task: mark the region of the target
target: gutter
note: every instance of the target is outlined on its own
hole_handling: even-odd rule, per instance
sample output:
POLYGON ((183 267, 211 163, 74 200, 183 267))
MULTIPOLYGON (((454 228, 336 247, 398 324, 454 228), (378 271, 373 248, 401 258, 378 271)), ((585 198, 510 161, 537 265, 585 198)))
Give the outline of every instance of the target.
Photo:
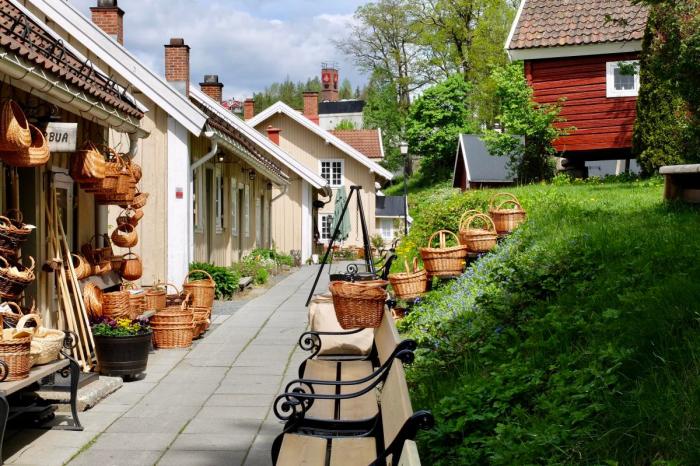
POLYGON ((212 149, 206 154, 201 158, 194 162, 190 167, 190 171, 193 172, 198 168, 207 162, 215 156, 218 151, 218 142, 213 132, 208 131, 204 133, 205 137, 211 140, 212 144, 212 149))

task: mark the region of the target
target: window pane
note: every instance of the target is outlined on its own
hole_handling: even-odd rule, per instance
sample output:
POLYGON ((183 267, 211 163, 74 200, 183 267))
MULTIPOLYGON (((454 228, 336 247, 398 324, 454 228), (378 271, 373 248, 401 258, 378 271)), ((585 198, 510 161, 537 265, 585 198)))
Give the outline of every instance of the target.
POLYGON ((619 91, 628 90, 633 90, 635 87, 635 74, 623 74, 619 67, 615 67, 614 72, 614 83, 615 89, 619 91))

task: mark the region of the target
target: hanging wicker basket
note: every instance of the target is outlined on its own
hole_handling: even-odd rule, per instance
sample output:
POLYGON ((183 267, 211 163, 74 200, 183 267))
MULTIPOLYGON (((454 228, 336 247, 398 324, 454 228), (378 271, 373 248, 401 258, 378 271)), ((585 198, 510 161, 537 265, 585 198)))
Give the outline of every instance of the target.
MULTIPOLYGON (((340 326, 344 329, 367 328, 377 328, 381 323, 387 297, 386 291, 380 283, 368 284, 360 282, 333 281, 330 286, 336 316, 340 326)), ((388 283, 384 282, 384 287, 388 283)))
POLYGON ((40 166, 46 164, 50 157, 50 153, 48 143, 43 133, 39 129, 30 124, 30 130, 32 141, 28 147, 9 151, 4 151, 0 150, 0 159, 4 163, 9 166, 25 168, 30 168, 40 166))
POLYGON ((62 347, 65 336, 64 332, 59 330, 43 328, 42 321, 38 314, 27 314, 20 319, 16 327, 17 331, 26 331, 32 334, 31 349, 31 365, 40 365, 47 364, 56 360, 62 347), (36 324, 35 328, 24 327, 30 320, 34 320, 36 324))
POLYGON ((526 213, 518 200, 513 194, 507 193, 498 193, 491 198, 489 206, 489 213, 494 223, 498 234, 509 234, 526 220, 526 213))
POLYGON ((112 266, 111 262, 114 254, 109 235, 105 234, 93 236, 88 243, 84 244, 81 248, 83 255, 93 267, 93 273, 97 275, 103 275, 112 271, 112 266), (102 238, 103 246, 98 248, 97 242, 98 238, 102 238))
POLYGON ((394 292, 396 298, 404 300, 414 299, 422 296, 427 291, 428 283, 427 271, 418 269, 417 258, 413 259, 413 270, 410 269, 407 261, 405 261, 405 273, 400 273, 390 274, 388 277, 394 292))
POLYGON ((120 207, 125 208, 129 207, 133 209, 142 209, 147 203, 149 197, 149 193, 141 192, 137 190, 132 202, 129 204, 122 204, 120 207))
POLYGON ((436 232, 429 238, 427 247, 420 248, 420 252, 425 269, 429 276, 454 276, 459 275, 463 272, 467 255, 467 247, 463 245, 459 244, 459 238, 452 232, 448 230, 441 230, 436 232), (448 247, 446 244, 448 235, 453 237, 458 245, 448 247), (432 247, 433 240, 437 237, 439 238, 439 248, 432 247))
POLYGON ((142 277, 143 273, 143 269, 142 264, 140 257, 136 254, 131 252, 123 256, 122 265, 121 264, 120 274, 122 278, 128 281, 134 281, 138 280, 142 277))
POLYGON ((28 268, 19 263, 10 265, 6 259, 0 256, 0 297, 8 300, 15 301, 20 300, 26 287, 30 285, 35 280, 35 276, 34 272, 35 264, 33 257, 29 256, 31 264, 28 268))
POLYGON ((106 162, 104 156, 93 143, 88 141, 81 150, 75 152, 71 159, 70 175, 76 182, 81 183, 83 189, 92 185, 100 180, 105 178, 106 174, 106 162))
POLYGON ((191 346, 194 333, 194 314, 192 308, 188 306, 189 294, 179 306, 170 306, 163 310, 157 312, 151 319, 151 327, 153 331, 153 337, 154 345, 158 348, 164 349, 179 348, 187 348, 191 346))
POLYGON ((136 231, 134 226, 128 223, 120 223, 114 230, 111 235, 111 239, 113 244, 119 247, 126 248, 130 248, 135 247, 138 243, 138 235, 136 231))
POLYGON ((465 212, 460 222, 459 232, 460 244, 467 246, 469 252, 480 253, 484 253, 489 251, 495 247, 498 239, 498 235, 493 220, 487 215, 480 213, 467 216, 470 212, 465 212), (474 225, 477 221, 481 223, 487 228, 475 228, 474 225))
POLYGON ((128 224, 134 227, 138 226, 139 222, 143 216, 143 210, 135 210, 131 208, 127 208, 122 211, 116 220, 117 225, 128 224))
POLYGON ((207 272, 203 270, 192 270, 186 275, 184 284, 183 285, 183 291, 191 295, 192 297, 192 306, 198 308, 212 308, 215 298, 215 290, 216 284, 211 275, 207 272), (205 276, 206 278, 202 279, 192 280, 189 278, 194 274, 200 274, 205 276))
POLYGON ((129 318, 129 295, 128 291, 114 291, 116 292, 103 293, 102 298, 102 316, 111 319, 129 318))
POLYGON ((9 217, 11 212, 17 212, 21 219, 21 212, 17 211, 9 211, 4 216, 0 216, 0 254, 12 260, 18 257, 18 251, 27 240, 36 227, 23 224, 21 220, 17 221, 9 217))
MULTIPOLYGON (((91 276, 92 276, 93 270, 92 266, 89 263, 82 255, 73 253, 71 255, 71 259, 76 276, 77 280, 82 280, 91 276)), ((66 271, 70 270, 67 263, 65 266, 66 271)))
POLYGON ((4 101, 0 110, 0 151, 18 151, 28 148, 32 143, 32 136, 29 122, 20 106, 13 99, 4 101))

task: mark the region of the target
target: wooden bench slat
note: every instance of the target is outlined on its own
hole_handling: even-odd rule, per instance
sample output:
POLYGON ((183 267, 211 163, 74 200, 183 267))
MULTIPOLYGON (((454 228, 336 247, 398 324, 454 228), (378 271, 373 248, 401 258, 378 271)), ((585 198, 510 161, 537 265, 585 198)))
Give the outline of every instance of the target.
MULTIPOLYGON (((340 401, 340 420, 360 420, 369 419, 377 415, 379 410, 376 391, 372 390, 366 394, 359 397, 340 401)), ((341 370, 341 380, 356 380, 364 377, 372 373, 372 365, 367 361, 353 361, 361 364, 350 364, 342 363, 341 370)), ((364 384, 341 387, 341 394, 354 393, 361 390, 371 384, 371 381, 364 384)))
POLYGON ((420 459, 418 449, 415 441, 410 440, 406 440, 398 465, 399 466, 421 466, 420 459))
POLYGON ((327 443, 325 439, 309 436, 305 436, 294 434, 285 434, 283 439, 279 457, 277 461, 277 466, 324 466, 326 457, 327 443))
POLYGON ((16 381, 4 382, 0 383, 0 394, 7 396, 20 390, 43 378, 52 374, 69 365, 70 363, 68 359, 63 359, 44 365, 36 366, 31 369, 28 377, 24 379, 16 381))
POLYGON ((338 438, 333 440, 331 446, 331 451, 330 466, 352 466, 369 465, 377 458, 375 438, 362 437, 357 438, 338 438))

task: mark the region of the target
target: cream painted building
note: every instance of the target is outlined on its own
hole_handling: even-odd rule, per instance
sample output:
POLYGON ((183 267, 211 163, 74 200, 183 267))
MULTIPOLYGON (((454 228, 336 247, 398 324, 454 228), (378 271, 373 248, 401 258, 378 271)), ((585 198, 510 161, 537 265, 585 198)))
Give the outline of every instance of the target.
MULTIPOLYGON (((327 181, 333 193, 332 199, 323 195, 300 181, 293 181, 286 193, 275 193, 276 201, 272 203, 272 239, 275 247, 284 252, 300 250, 304 260, 328 243, 332 234, 333 211, 338 190, 343 189, 349 194, 351 186, 361 186, 361 196, 370 237, 376 233, 375 219, 376 203, 375 181, 392 179, 391 173, 301 113, 281 102, 278 102, 250 119, 248 123, 262 133, 268 131, 278 143, 281 149, 292 156, 295 160, 327 181), (318 201, 325 203, 321 206, 318 201)), ((352 199, 347 213, 350 217, 351 231, 343 246, 363 246, 363 240, 356 199, 352 199)), ((315 97, 310 96, 309 101, 315 103, 315 97)))

